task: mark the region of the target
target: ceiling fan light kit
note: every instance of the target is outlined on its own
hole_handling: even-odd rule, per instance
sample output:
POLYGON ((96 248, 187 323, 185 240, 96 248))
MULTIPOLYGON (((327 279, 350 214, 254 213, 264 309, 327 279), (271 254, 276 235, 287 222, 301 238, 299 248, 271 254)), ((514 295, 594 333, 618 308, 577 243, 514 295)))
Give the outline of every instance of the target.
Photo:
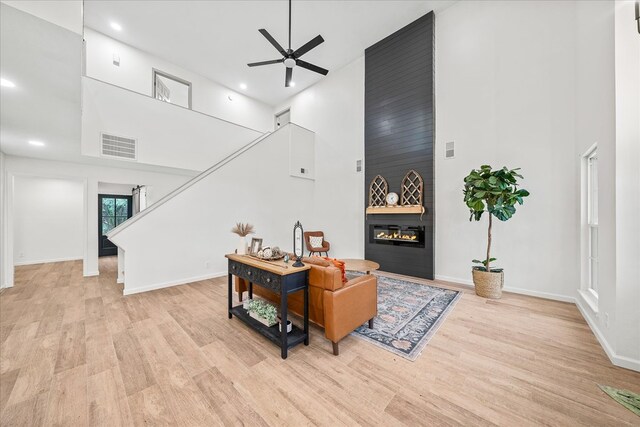
POLYGON ((303 55, 325 41, 320 34, 293 52, 291 48, 291 0, 289 0, 289 40, 288 49, 284 49, 269 33, 266 29, 259 29, 259 31, 276 49, 284 58, 251 63, 248 64, 249 67, 268 65, 280 63, 284 63, 285 67, 285 87, 292 87, 292 76, 293 68, 296 66, 324 75, 328 75, 328 70, 323 68, 299 59, 303 55))

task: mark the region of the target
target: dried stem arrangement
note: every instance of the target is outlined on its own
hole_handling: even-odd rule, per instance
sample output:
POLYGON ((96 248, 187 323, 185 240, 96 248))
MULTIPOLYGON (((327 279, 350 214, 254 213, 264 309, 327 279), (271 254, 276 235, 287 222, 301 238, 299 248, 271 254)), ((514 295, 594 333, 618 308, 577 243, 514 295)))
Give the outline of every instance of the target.
POLYGON ((254 234, 255 233, 253 225, 248 223, 236 223, 236 225, 231 229, 232 233, 236 234, 241 237, 244 237, 250 234, 254 234))

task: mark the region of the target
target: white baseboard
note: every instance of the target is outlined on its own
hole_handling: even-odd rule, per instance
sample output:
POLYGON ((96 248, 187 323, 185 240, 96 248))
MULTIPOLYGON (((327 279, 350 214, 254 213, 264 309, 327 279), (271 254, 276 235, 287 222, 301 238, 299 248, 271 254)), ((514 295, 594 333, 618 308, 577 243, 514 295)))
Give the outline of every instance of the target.
POLYGON ((449 282, 470 287, 474 287, 473 282, 471 279, 463 279, 440 275, 434 275, 435 279, 438 280, 449 282))
POLYGON ((100 272, 96 270, 96 271, 89 272, 83 273, 84 278, 85 277, 88 277, 99 276, 100 272))
POLYGON ((128 295, 145 292, 175 286, 182 285, 194 282, 215 278, 225 276, 229 273, 227 271, 223 271, 200 276, 183 279, 175 281, 170 281, 146 286, 138 288, 128 289, 125 282, 125 287, 123 291, 123 295, 128 295))
POLYGON ((602 333, 598 325, 593 320, 589 314, 588 307, 584 308, 584 303, 580 298, 576 298, 576 305, 585 320, 612 363, 617 366, 640 372, 640 360, 633 359, 623 356, 617 355, 602 333))
POLYGON ((506 292, 510 292, 525 295, 546 299, 564 302, 575 303, 575 299, 574 297, 551 293, 535 291, 517 288, 505 287, 502 289, 506 292))
MULTIPOLYGON (((504 287, 503 291, 547 299, 564 302, 575 303, 575 298, 571 296, 567 296, 563 295, 517 288, 509 287, 504 287)), ((465 279, 450 277, 449 276, 435 275, 435 279, 438 280, 449 282, 470 287, 474 287, 472 279, 465 279)))
POLYGON ((34 260, 20 261, 14 262, 14 266, 34 265, 37 264, 50 263, 61 262, 81 260, 84 259, 81 257, 67 257, 63 258, 60 258, 40 260, 34 260))
MULTIPOLYGON (((586 304, 580 296, 576 297, 567 296, 556 294, 509 287, 505 287, 503 291, 547 299, 571 303, 575 304, 578 308, 582 316, 585 320, 612 363, 616 366, 636 371, 640 371, 640 360, 617 355, 604 336, 601 332, 598 326, 593 320, 588 311, 583 304, 586 304)), ((470 279, 463 279, 439 275, 436 275, 434 279, 466 286, 473 287, 473 281, 470 279)))

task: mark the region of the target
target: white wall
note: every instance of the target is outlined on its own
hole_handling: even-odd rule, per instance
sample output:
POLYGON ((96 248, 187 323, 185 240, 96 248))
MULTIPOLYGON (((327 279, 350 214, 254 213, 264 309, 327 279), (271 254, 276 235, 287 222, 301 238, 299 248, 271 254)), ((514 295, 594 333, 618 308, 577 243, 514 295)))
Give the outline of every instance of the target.
POLYGON ((325 232, 325 237, 331 244, 331 256, 346 258, 361 258, 364 254, 364 174, 356 171, 356 160, 364 158, 364 57, 360 57, 340 70, 332 70, 327 77, 274 109, 274 113, 290 107, 291 121, 313 131, 316 136, 315 149, 316 166, 315 177, 316 181, 315 192, 316 196, 313 202, 313 215, 307 223, 303 223, 306 230, 321 230, 325 232))
POLYGON ((6 216, 5 212, 6 206, 6 190, 5 185, 6 181, 5 162, 5 154, 0 150, 0 288, 6 287, 5 266, 5 253, 7 249, 7 239, 8 233, 6 229, 6 222, 5 220, 6 216))
POLYGON ((229 231, 236 222, 248 222, 256 226, 256 237, 263 238, 263 246, 277 246, 291 251, 293 225, 299 220, 306 228, 313 210, 314 181, 289 176, 289 156, 290 132, 293 125, 287 125, 270 135, 253 147, 209 175, 203 177, 156 208, 145 211, 125 228, 114 230, 108 238, 124 251, 125 266, 124 293, 130 294, 199 280, 225 274, 227 264, 224 254, 233 252, 238 243, 238 237, 229 231))
POLYGON ((468 221, 468 211, 462 201, 463 178, 474 168, 486 163, 496 167, 520 167, 525 178, 521 184, 532 193, 513 218, 505 223, 494 221, 492 254, 498 258, 497 265, 505 268, 505 287, 525 293, 573 301, 578 283, 578 252, 577 204, 574 144, 575 134, 575 4, 571 2, 458 2, 436 17, 436 243, 436 278, 470 283, 471 260, 482 256, 486 248, 486 218, 479 223, 468 221), (444 146, 447 141, 456 141, 456 158, 444 160, 444 146))
POLYGON ((83 4, 82 0, 66 0, 62 1, 42 0, 38 1, 22 0, 4 0, 1 2, 10 6, 23 11, 67 29, 78 34, 82 34, 83 18, 82 14, 83 4))
POLYGON ((25 176, 16 176, 14 182, 13 208, 14 264, 21 265, 72 260, 83 258, 83 229, 84 199, 84 185, 83 181, 54 179, 25 176))
MULTIPOLYGON (((82 181, 85 187, 83 208, 84 212, 82 220, 76 227, 84 227, 83 250, 84 258, 83 269, 86 276, 99 274, 98 267, 98 231, 97 226, 98 210, 98 182, 105 182, 120 184, 140 183, 148 186, 147 201, 150 206, 164 196, 190 179, 193 175, 186 175, 163 173, 72 163, 59 162, 12 156, 5 156, 5 167, 8 179, 6 200, 12 206, 14 194, 12 190, 12 184, 16 177, 25 175, 39 177, 55 178, 67 180, 82 181)), ((3 258, 6 279, 5 283, 10 286, 13 284, 13 251, 3 258)), ((13 235, 13 224, 16 219, 14 215, 8 215, 7 220, 10 227, 6 237, 8 241, 8 247, 13 247, 13 242, 18 236, 13 235)))
POLYGON ((147 95, 152 97, 152 69, 154 68, 188 81, 192 83, 192 109, 197 111, 264 132, 273 130, 273 116, 271 106, 249 97, 152 55, 104 35, 89 28, 85 28, 86 52, 86 75, 110 83, 147 95), (113 54, 120 56, 120 66, 113 65, 113 54), (227 99, 231 94, 233 101, 227 99))
POLYGON ((101 157, 101 148, 100 134, 104 132, 118 136, 137 139, 137 163, 200 171, 205 170, 225 157, 262 135, 260 132, 166 103, 89 78, 83 76, 82 139, 81 143, 82 155, 101 157))
POLYGON ((577 302, 592 327, 601 334, 606 344, 613 338, 615 310, 615 258, 616 254, 615 233, 615 86, 614 39, 614 6, 612 2, 581 2, 576 5, 576 72, 575 87, 576 93, 575 148, 574 155, 577 160, 574 167, 574 175, 581 178, 577 181, 574 192, 582 197, 576 207, 575 217, 581 219, 575 223, 579 228, 580 248, 577 255, 580 276, 576 287, 580 289, 577 295, 577 302), (598 148, 599 188, 599 252, 598 275, 599 297, 595 302, 587 291, 588 283, 588 228, 586 210, 586 171, 581 158, 596 143, 598 148))
POLYGON ((112 183, 98 182, 98 194, 121 195, 132 195, 132 189, 137 185, 142 185, 140 184, 116 184, 112 183))
POLYGON ((628 366, 640 371, 640 224, 638 220, 640 209, 640 38, 634 20, 634 1, 617 1, 615 15, 616 145, 615 149, 616 173, 616 196, 615 200, 616 216, 616 280, 615 351, 617 357, 628 363, 628 366))

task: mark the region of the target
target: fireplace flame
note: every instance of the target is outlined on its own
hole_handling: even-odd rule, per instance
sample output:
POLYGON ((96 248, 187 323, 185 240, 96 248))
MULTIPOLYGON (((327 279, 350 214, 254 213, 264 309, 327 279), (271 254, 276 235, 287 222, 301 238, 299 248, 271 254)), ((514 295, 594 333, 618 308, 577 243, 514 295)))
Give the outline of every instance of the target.
POLYGON ((401 234, 397 232, 393 232, 389 234, 384 232, 379 232, 376 236, 377 239, 400 240, 414 241, 417 240, 417 235, 413 234, 401 234))

